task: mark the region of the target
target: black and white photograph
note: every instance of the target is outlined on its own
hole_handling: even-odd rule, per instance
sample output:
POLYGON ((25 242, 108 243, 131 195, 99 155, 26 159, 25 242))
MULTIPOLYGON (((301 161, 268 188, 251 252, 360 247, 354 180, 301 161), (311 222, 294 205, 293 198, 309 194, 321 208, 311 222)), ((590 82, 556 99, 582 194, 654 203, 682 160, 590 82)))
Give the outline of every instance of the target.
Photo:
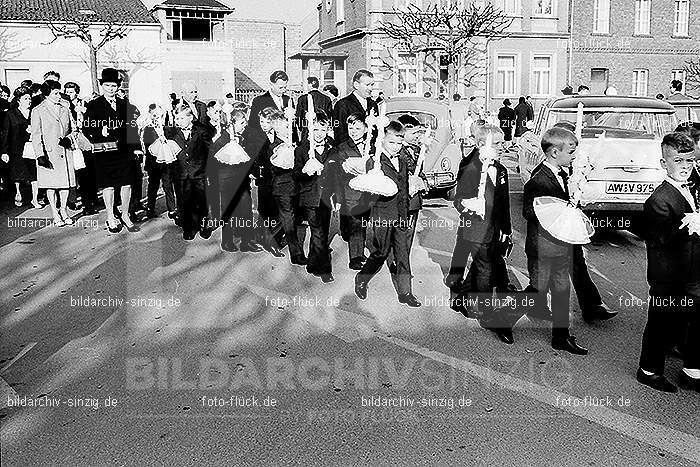
POLYGON ((644 466, 700 466, 700 0, 0 0, 0 463, 4 466, 644 466))

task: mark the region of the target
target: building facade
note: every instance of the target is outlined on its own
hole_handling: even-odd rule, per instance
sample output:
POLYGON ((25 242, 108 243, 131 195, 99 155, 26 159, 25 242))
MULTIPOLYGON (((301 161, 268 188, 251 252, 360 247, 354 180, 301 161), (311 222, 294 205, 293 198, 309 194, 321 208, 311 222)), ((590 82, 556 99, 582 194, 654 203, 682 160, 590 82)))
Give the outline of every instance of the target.
MULTIPOLYGON (((671 79, 686 81, 683 70, 686 61, 700 57, 700 0, 575 0, 572 28, 573 73, 572 84, 575 88, 580 84, 588 85, 594 93, 601 93, 609 86, 614 86, 619 94, 628 95, 655 96, 659 93, 668 96, 671 79)), ((689 88, 687 93, 696 96, 700 95, 700 90, 689 88)))
MULTIPOLYGON (((457 66, 456 91, 463 96, 477 95, 488 108, 496 111, 505 98, 514 99, 530 94, 536 102, 555 95, 566 85, 568 68, 569 0, 493 0, 511 21, 504 37, 490 42, 487 46, 480 42, 457 66)), ((350 91, 353 72, 359 68, 368 68, 376 74, 378 87, 387 95, 414 95, 447 98, 448 64, 440 50, 430 50, 413 55, 377 31, 381 24, 395 18, 394 9, 406 8, 411 3, 421 8, 427 7, 437 0, 324 0, 319 6, 319 58, 322 68, 322 81, 344 82, 344 88, 350 91)))

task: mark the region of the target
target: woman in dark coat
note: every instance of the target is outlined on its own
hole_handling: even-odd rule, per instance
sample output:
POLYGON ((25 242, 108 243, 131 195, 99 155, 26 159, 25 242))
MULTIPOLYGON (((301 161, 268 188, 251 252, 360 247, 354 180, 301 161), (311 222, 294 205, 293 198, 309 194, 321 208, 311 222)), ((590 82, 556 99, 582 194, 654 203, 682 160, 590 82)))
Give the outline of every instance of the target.
POLYGON ((35 159, 23 157, 25 144, 31 141, 30 121, 32 98, 28 88, 18 88, 14 94, 16 105, 5 114, 0 132, 0 153, 4 162, 9 163, 10 173, 10 179, 15 182, 16 190, 15 203, 18 207, 22 205, 22 198, 20 187, 22 182, 30 182, 32 191, 32 205, 36 208, 42 208, 38 201, 38 193, 37 170, 35 159))
POLYGON ((527 131, 526 122, 529 121, 534 120, 534 115, 531 107, 527 103, 525 97, 520 96, 519 101, 514 110, 516 122, 515 132, 514 136, 518 138, 527 131))
POLYGON ((512 141, 513 132, 513 128, 515 125, 516 115, 514 110, 510 107, 511 103, 509 99, 504 99, 503 103, 503 107, 500 108, 498 115, 499 125, 501 129, 504 133, 504 141, 512 141))

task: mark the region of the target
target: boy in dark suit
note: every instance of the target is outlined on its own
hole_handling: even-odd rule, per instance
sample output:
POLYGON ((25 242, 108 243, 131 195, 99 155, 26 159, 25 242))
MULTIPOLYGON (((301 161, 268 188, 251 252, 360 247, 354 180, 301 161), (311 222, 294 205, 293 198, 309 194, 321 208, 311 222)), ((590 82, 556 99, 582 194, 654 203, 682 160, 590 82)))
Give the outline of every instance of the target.
POLYGON ((663 138, 661 164, 668 174, 644 204, 645 237, 648 263, 647 274, 650 289, 649 296, 648 321, 644 332, 637 381, 654 389, 665 392, 676 392, 677 388, 664 377, 665 350, 674 337, 688 326, 690 336, 684 357, 684 367, 680 374, 680 384, 696 391, 700 390, 700 327, 699 323, 700 289, 700 217, 699 208, 688 186, 688 181, 694 166, 694 141, 685 133, 670 133, 663 138), (683 223, 687 216, 691 221, 689 226, 683 223))
POLYGON ((343 240, 348 243, 349 261, 349 269, 360 270, 366 261, 365 250, 366 232, 365 225, 369 208, 366 204, 366 194, 350 188, 349 181, 365 171, 358 171, 350 165, 344 163, 348 160, 359 162, 364 154, 367 129, 364 113, 356 113, 349 116, 346 121, 349 137, 333 149, 328 166, 336 202, 340 204, 340 230, 343 240))
MULTIPOLYGON (((374 237, 373 248, 370 256, 355 278, 355 293, 361 299, 366 299, 368 283, 382 267, 392 249, 396 259, 396 283, 399 302, 412 307, 418 307, 422 305, 412 293, 408 246, 407 240, 409 195, 408 194, 408 169, 405 159, 399 156, 403 144, 404 128, 398 121, 392 121, 386 128, 381 148, 374 157, 374 163, 379 163, 384 174, 395 182, 399 190, 394 196, 375 196, 371 206, 370 220, 374 227, 374 237)), ((368 169, 374 164, 369 160, 368 169)))
POLYGON ((546 159, 533 171, 533 177, 525 184, 523 198, 523 216, 527 221, 526 251, 530 281, 529 289, 537 291, 535 306, 539 309, 546 309, 546 295, 548 290, 551 294, 552 314, 552 348, 579 355, 586 355, 589 351, 577 344, 575 338, 569 334, 569 304, 570 287, 569 280, 572 268, 573 246, 553 238, 541 225, 534 211, 534 199, 543 196, 551 196, 568 201, 570 197, 568 186, 569 169, 574 158, 578 142, 576 137, 571 131, 561 128, 551 128, 544 133, 540 143, 546 159))
POLYGON ((206 164, 213 135, 212 128, 194 121, 194 115, 190 107, 185 104, 180 104, 174 109, 176 127, 166 128, 166 138, 174 140, 181 148, 173 167, 172 172, 176 192, 176 196, 184 240, 193 240, 198 230, 202 238, 207 239, 211 236, 211 229, 207 226, 206 177, 206 164))
POLYGON ((497 248, 498 242, 512 234, 507 169, 495 159, 487 169, 484 190, 484 210, 481 214, 476 212, 479 187, 484 162, 481 153, 485 148, 487 136, 492 134, 492 150, 497 151, 503 141, 503 133, 497 126, 486 124, 475 128, 474 133, 476 146, 463 162, 459 174, 453 206, 460 212, 460 221, 449 274, 446 282, 457 290, 457 302, 463 302, 469 292, 475 292, 481 296, 479 303, 483 316, 482 325, 494 331, 502 341, 511 344, 513 340, 510 328, 492 325, 491 316, 492 306, 486 306, 485 298, 490 298, 492 289, 497 286, 498 269, 503 261, 497 248), (468 283, 462 283, 468 257, 473 257, 468 283))
POLYGON ((333 281, 329 242, 329 232, 331 215, 332 211, 328 179, 327 162, 331 148, 328 134, 330 119, 325 112, 319 110, 313 123, 313 133, 312 142, 314 149, 314 156, 319 163, 324 165, 322 173, 306 174, 303 170, 309 159, 309 140, 304 140, 295 150, 294 176, 298 184, 298 207, 303 210, 308 221, 311 234, 307 267, 308 272, 321 278, 325 284, 333 281))

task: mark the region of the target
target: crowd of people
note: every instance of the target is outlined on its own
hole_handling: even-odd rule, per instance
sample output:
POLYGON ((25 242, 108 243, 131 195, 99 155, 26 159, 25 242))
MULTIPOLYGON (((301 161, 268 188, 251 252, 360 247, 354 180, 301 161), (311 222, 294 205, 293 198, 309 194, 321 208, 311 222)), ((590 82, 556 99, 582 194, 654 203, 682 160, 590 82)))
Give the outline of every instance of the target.
MULTIPOLYGON (((355 270, 354 291, 361 300, 367 298, 370 280, 387 264, 400 303, 416 308, 422 305, 413 293, 410 257, 416 224, 428 183, 421 167, 421 152, 428 144, 425 125, 408 113, 389 122, 383 104, 373 99, 374 75, 364 68, 353 74, 351 94, 336 100, 320 89, 318 78, 308 78, 309 91, 294 102, 286 93, 289 79, 283 70, 270 75, 270 90, 252 100, 250 107, 233 101, 202 103, 194 83, 186 83, 179 98, 175 94, 166 109, 154 102, 143 115, 119 93, 121 79, 117 70, 106 68, 100 78, 102 94, 84 103, 74 82, 61 86, 59 75, 49 73, 42 84, 22 83, 1 119, 0 152, 17 187, 17 203, 22 203, 19 183, 30 182, 33 205, 39 207, 39 190, 45 188, 56 226, 73 223, 68 211, 72 189, 78 187, 84 215, 92 215, 104 204, 107 230, 137 232, 140 210, 146 219, 156 217, 156 196, 162 185, 168 216, 182 229, 183 240, 207 239, 221 227, 221 249, 226 252, 263 253, 283 258, 286 246, 290 261, 326 283, 333 281, 330 226, 333 213, 338 213, 340 236, 348 245, 348 268, 355 270), (134 193, 141 193, 142 164, 148 175, 146 207, 134 193), (253 210, 252 181, 257 188, 257 213, 253 210), (308 254, 304 251, 306 230, 310 231, 308 254)), ((535 199, 547 196, 570 202, 569 180, 578 142, 572 126, 564 121, 545 131, 539 143, 544 157, 524 187, 522 215, 528 225, 525 246, 530 284, 520 292, 509 282, 505 258, 513 248, 508 173, 495 155, 505 140, 523 135, 534 110, 525 96, 513 110, 507 101, 498 118, 516 125, 495 125, 485 120, 473 100, 469 108, 474 147, 460 162, 454 204, 461 216, 450 267, 445 282, 451 293, 451 307, 493 332, 506 344, 514 343, 513 328, 522 315, 552 321, 551 347, 577 355, 589 353, 570 332, 570 280, 575 290, 585 322, 611 319, 618 313, 606 309, 590 276, 582 247, 559 240, 547 231, 535 211, 535 199), (517 311, 505 303, 521 303, 527 293, 533 299, 517 311)), ((683 124, 662 140, 662 163, 668 175, 644 206, 650 292, 649 318, 644 335, 637 381, 664 392, 677 390, 663 375, 665 355, 673 348, 685 357, 680 383, 697 391, 700 386, 700 214, 700 176, 695 162, 700 134, 699 125, 683 124)))

